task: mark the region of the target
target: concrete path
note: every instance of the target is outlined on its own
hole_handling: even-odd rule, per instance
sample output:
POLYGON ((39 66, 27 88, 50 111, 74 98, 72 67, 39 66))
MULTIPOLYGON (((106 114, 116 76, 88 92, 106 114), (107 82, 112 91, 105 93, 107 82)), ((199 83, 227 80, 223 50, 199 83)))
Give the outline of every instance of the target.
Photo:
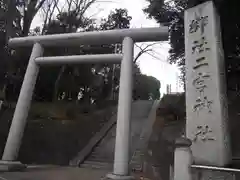
POLYGON ((101 180, 108 173, 106 170, 94 169, 79 168, 67 167, 53 167, 51 168, 35 168, 29 169, 24 172, 12 172, 0 173, 0 180, 101 180))

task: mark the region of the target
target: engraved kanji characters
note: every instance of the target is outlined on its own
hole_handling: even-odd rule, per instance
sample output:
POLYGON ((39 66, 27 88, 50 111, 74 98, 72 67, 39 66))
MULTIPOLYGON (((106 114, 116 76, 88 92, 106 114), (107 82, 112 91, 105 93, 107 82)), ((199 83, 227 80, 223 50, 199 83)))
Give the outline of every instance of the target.
POLYGON ((209 100, 207 96, 205 96, 201 97, 203 96, 199 97, 196 99, 196 103, 193 107, 194 112, 199 111, 205 108, 209 110, 208 111, 210 114, 212 111, 212 105, 213 101, 209 100))
POLYGON ((201 93, 203 93, 205 88, 207 88, 206 81, 207 80, 210 78, 210 75, 206 73, 199 72, 197 77, 193 80, 193 86, 201 93))
MULTIPOLYGON (((208 43, 205 38, 204 36, 199 40, 197 40, 193 41, 192 52, 192 54, 196 54, 198 55, 204 52, 206 52, 210 50, 211 49, 207 46, 208 44, 208 43)), ((206 63, 206 58, 203 56, 196 58, 196 65, 192 68, 195 70, 203 66, 207 66, 209 65, 207 61, 206 63)))
POLYGON ((199 39, 201 40, 197 40, 193 41, 192 54, 196 54, 195 53, 199 54, 203 52, 208 51, 211 49, 207 47, 208 43, 206 40, 207 39, 203 36, 199 39))
POLYGON ((209 61, 208 63, 206 56, 205 58, 205 53, 209 51, 210 49, 209 45, 204 34, 205 27, 207 26, 208 22, 208 16, 203 16, 201 15, 201 11, 199 9, 199 14, 195 13, 195 18, 190 22, 189 29, 189 33, 191 34, 196 33, 199 29, 201 33, 201 34, 200 38, 196 40, 193 41, 191 49, 191 55, 192 53, 194 59, 195 65, 193 65, 193 69, 197 72, 197 76, 193 81, 192 83, 195 88, 199 94, 199 96, 196 100, 194 105, 193 106, 193 110, 194 112, 198 112, 206 108, 208 112, 212 112, 212 105, 213 101, 209 100, 209 99, 204 93, 204 91, 207 87, 207 80, 210 79, 210 75, 202 72, 200 69, 203 67, 205 67, 209 66, 209 61))
POLYGON ((189 33, 191 33, 191 34, 196 32, 200 29, 202 35, 204 33, 205 27, 208 23, 208 16, 204 16, 198 15, 196 12, 195 14, 195 19, 191 20, 189 27, 189 33))
POLYGON ((200 125, 196 127, 198 128, 197 129, 195 133, 194 134, 193 142, 194 141, 200 140, 203 141, 209 140, 212 141, 217 139, 213 136, 213 131, 210 129, 208 125, 200 125))
POLYGON ((193 66, 194 71, 195 70, 203 66, 208 66, 209 65, 207 61, 206 63, 206 58, 204 57, 200 57, 202 58, 197 58, 196 61, 196 65, 193 66))

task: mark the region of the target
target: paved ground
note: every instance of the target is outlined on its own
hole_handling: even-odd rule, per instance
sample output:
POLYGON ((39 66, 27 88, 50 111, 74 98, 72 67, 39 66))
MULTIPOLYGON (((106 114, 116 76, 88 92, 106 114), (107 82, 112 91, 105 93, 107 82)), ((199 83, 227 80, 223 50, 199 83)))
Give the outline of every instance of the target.
MULTIPOLYGON (((106 174, 110 173, 109 172, 109 171, 101 169, 80 168, 68 167, 55 167, 49 168, 36 168, 30 169, 24 172, 14 172, 0 173, 0 180, 101 180, 105 179, 106 174)), ((136 180, 151 180, 147 178, 143 179, 141 174, 132 174, 135 176, 136 180)))
POLYGON ((14 172, 0 173, 0 180, 99 180, 107 174, 108 172, 104 170, 100 170, 94 169, 96 170, 90 169, 79 168, 65 167, 56 167, 52 168, 38 168, 28 169, 27 171, 23 172, 14 172))

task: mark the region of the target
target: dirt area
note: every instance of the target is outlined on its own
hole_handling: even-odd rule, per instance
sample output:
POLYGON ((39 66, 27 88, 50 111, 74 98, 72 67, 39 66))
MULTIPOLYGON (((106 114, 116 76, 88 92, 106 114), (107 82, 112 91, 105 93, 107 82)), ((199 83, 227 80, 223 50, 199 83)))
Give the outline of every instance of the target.
MULTIPOLYGON (((86 145, 93 135, 101 129, 105 122, 109 120, 115 110, 114 105, 109 105, 108 107, 100 109, 93 109, 67 103, 63 104, 43 103, 37 103, 32 105, 24 135, 23 140, 18 159, 23 163, 30 164, 45 164, 68 165, 70 160, 86 145)), ((8 108, 1 112, 0 117, 0 153, 2 153, 6 140, 12 117, 15 108, 8 108)))

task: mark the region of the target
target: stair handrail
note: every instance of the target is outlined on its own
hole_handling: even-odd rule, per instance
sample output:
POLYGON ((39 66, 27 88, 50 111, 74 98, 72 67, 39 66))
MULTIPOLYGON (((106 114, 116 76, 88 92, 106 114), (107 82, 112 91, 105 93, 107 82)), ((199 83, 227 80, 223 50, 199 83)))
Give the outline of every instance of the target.
POLYGON ((213 166, 199 165, 191 165, 191 168, 202 169, 209 170, 218 171, 231 172, 235 172, 240 173, 240 169, 229 168, 221 167, 213 166))

